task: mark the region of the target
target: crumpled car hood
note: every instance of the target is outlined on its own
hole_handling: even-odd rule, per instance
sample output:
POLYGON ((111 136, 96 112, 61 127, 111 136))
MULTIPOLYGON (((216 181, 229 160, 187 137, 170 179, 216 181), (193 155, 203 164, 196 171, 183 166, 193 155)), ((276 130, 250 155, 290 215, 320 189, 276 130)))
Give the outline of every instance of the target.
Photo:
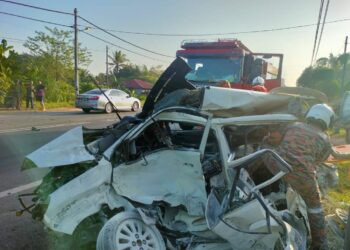
POLYGON ((87 151, 83 142, 83 131, 82 126, 79 126, 70 130, 52 141, 26 156, 22 166, 22 170, 27 169, 34 167, 43 168, 62 166, 69 165, 82 162, 94 161, 96 158, 87 151))
POLYGON ((154 108, 154 105, 166 95, 174 91, 181 89, 186 89, 190 90, 195 89, 195 86, 193 85, 184 78, 186 74, 192 70, 187 63, 182 59, 178 57, 171 64, 163 73, 152 88, 144 104, 143 109, 141 113, 137 115, 140 118, 144 118, 151 114, 154 108))

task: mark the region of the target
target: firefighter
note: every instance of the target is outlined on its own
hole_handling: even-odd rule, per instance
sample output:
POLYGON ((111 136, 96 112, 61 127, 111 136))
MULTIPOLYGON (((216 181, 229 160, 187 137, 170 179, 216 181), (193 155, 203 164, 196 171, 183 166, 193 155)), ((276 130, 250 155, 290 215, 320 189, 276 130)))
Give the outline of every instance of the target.
POLYGON ((227 88, 231 88, 231 86, 230 82, 226 80, 223 80, 219 82, 217 86, 220 87, 227 88))
POLYGON ((261 76, 257 76, 259 77, 255 77, 252 82, 252 90, 255 91, 263 92, 267 92, 267 90, 265 86, 264 87, 265 81, 261 76))
MULTIPOLYGON (((306 204, 311 232, 312 242, 311 249, 328 249, 328 245, 326 235, 326 227, 323 209, 321 202, 320 190, 316 178, 316 166, 320 163, 327 159, 331 151, 331 146, 329 138, 325 132, 331 125, 334 118, 334 113, 332 109, 325 104, 318 104, 311 107, 305 118, 306 123, 296 123, 287 127, 283 133, 278 133, 281 131, 274 130, 267 138, 265 148, 272 145, 276 146, 275 149, 283 159, 290 164, 293 168, 292 172, 288 174, 284 177, 286 182, 290 184, 294 190, 298 192, 304 200, 306 204)), ((272 167, 273 172, 273 163, 271 158, 267 158, 265 164, 272 167)))

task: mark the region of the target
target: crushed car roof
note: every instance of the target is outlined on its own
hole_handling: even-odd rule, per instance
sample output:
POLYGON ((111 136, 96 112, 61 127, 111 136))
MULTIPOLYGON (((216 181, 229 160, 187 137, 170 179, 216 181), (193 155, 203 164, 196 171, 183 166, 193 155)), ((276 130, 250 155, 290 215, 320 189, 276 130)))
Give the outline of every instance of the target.
POLYGON ((283 87, 275 89, 268 93, 237 89, 214 87, 210 86, 197 88, 184 78, 191 69, 183 59, 177 58, 165 71, 158 80, 152 89, 145 102, 142 112, 136 116, 143 119, 151 114, 168 107, 176 106, 180 106, 196 108, 202 111, 211 113, 215 116, 220 117, 228 117, 246 115, 256 115, 272 113, 294 113, 291 106, 300 100, 315 100, 319 102, 327 102, 327 97, 321 92, 307 88, 297 87, 283 87))

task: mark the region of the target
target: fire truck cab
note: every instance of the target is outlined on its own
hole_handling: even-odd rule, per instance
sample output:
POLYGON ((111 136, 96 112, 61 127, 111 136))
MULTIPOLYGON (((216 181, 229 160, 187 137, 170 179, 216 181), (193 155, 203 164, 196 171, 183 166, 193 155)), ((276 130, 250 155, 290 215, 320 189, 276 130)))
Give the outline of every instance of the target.
POLYGON ((195 85, 199 86, 208 85, 217 85, 220 81, 225 80, 230 82, 232 88, 245 89, 252 89, 252 82, 255 77, 260 76, 265 79, 265 87, 269 90, 282 86, 282 72, 283 54, 269 53, 254 53, 249 49, 240 41, 236 39, 220 39, 213 41, 202 41, 186 40, 182 42, 181 47, 183 49, 177 51, 176 56, 184 58, 193 70, 186 75, 186 79, 195 85))

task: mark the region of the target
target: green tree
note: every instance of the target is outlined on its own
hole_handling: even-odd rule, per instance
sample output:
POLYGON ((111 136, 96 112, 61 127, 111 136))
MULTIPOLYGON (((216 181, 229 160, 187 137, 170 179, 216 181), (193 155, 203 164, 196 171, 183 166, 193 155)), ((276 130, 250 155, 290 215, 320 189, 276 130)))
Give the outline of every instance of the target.
POLYGON ((79 71, 80 87, 79 85, 81 94, 82 93, 87 92, 87 91, 95 88, 95 86, 93 82, 94 77, 88 70, 84 69, 83 69, 79 71))
MULTIPOLYGON (((72 81, 73 77, 72 71, 73 69, 74 50, 72 37, 73 31, 60 30, 56 28, 51 29, 45 26, 46 32, 40 31, 35 31, 36 35, 28 38, 24 45, 30 52, 31 55, 38 59, 36 63, 39 67, 39 71, 45 72, 46 76, 52 80, 58 81, 60 80, 67 81, 72 81)), ((84 66, 90 63, 90 54, 85 47, 83 49, 79 43, 78 50, 79 65, 84 66)))
POLYGON ((12 84, 11 75, 11 71, 7 55, 8 54, 12 53, 13 46, 8 46, 7 42, 4 38, 1 42, 0 47, 0 103, 4 103, 5 98, 12 84))
POLYGON ((125 66, 128 61, 125 54, 122 53, 122 51, 115 51, 115 52, 111 54, 113 55, 108 57, 112 60, 112 64, 114 65, 113 70, 113 74, 116 75, 118 74, 121 69, 125 66))
MULTIPOLYGON (((350 90, 350 75, 348 72, 345 78, 345 85, 343 90, 341 87, 342 75, 343 69, 343 65, 346 59, 346 55, 335 56, 331 53, 328 58, 319 58, 316 62, 315 66, 305 68, 303 72, 297 81, 297 86, 307 87, 319 90, 323 92, 332 100, 336 100, 341 98, 342 92, 344 90, 350 90)), ((349 61, 346 66, 347 70, 345 71, 349 72, 350 66, 349 61)))
POLYGON ((144 80, 148 82, 153 83, 158 79, 162 72, 161 67, 161 66, 154 67, 148 68, 145 65, 141 66, 130 64, 128 64, 121 69, 117 75, 117 77, 123 81, 134 79, 139 79, 144 80))
MULTIPOLYGON (((21 66, 23 75, 29 80, 33 80, 36 82, 43 81, 46 86, 46 99, 53 102, 70 101, 74 100, 74 89, 73 85, 74 81, 73 77, 74 73, 73 65, 74 61, 73 31, 62 30, 55 28, 51 28, 45 27, 45 31, 36 31, 34 37, 28 37, 24 45, 31 53, 27 56, 22 55, 18 57, 23 60, 25 64, 21 66)), ((79 44, 78 47, 78 55, 79 67, 85 67, 91 62, 90 60, 91 54, 79 44)))
POLYGON ((106 78, 104 77, 106 77, 105 73, 99 73, 96 77, 95 75, 95 79, 99 84, 103 84, 104 83, 106 78))

